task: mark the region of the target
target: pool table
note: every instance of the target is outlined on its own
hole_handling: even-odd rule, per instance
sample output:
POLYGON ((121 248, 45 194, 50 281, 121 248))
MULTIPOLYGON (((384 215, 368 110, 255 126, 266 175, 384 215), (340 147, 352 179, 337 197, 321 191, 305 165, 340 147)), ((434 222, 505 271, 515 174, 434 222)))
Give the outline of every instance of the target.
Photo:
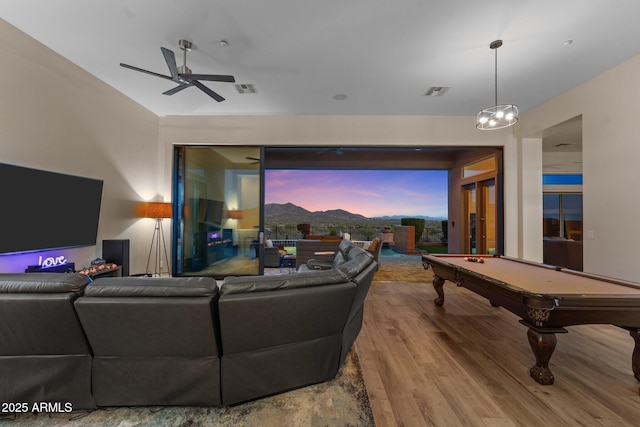
POLYGON ((565 326, 584 324, 611 324, 628 330, 635 342, 632 358, 632 369, 636 379, 640 381, 640 284, 593 275, 557 267, 540 264, 503 256, 484 256, 481 263, 478 255, 422 255, 422 262, 425 269, 432 268, 434 274, 433 285, 438 296, 434 301, 437 306, 442 306, 445 300, 443 286, 446 280, 468 289, 488 299, 492 305, 503 307, 521 318, 520 322, 528 327, 527 337, 537 362, 530 369, 530 376, 543 385, 553 384, 554 377, 549 368, 549 362, 557 342, 555 333, 567 333, 565 326))

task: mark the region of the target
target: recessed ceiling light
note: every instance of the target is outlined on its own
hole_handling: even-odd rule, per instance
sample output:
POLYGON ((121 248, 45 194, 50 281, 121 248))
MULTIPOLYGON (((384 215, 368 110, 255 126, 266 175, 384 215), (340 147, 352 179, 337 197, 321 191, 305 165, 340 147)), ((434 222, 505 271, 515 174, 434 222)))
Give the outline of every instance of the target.
POLYGON ((224 39, 219 41, 219 46, 223 47, 227 47, 231 45, 230 44, 226 39, 225 41, 224 39))
POLYGON ((347 96, 346 94, 337 94, 333 96, 333 99, 338 100, 344 100, 348 97, 347 96))
POLYGON ((568 39, 563 42, 564 47, 565 46, 567 46, 567 47, 572 45, 574 41, 570 39, 568 39))

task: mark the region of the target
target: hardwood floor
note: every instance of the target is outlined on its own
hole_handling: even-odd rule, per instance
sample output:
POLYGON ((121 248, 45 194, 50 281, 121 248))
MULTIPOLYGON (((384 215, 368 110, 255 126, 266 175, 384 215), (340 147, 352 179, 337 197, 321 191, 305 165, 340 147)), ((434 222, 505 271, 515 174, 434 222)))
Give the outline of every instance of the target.
MULTIPOLYGON (((408 265, 386 265, 399 277, 424 277, 423 282, 383 281, 375 278, 365 304, 364 324, 356 345, 377 426, 640 426, 640 383, 635 380, 631 368, 632 339, 626 331, 609 325, 568 326, 569 334, 557 334, 558 344, 550 362, 550 367, 555 376, 555 385, 541 386, 529 377, 528 368, 536 362, 526 337, 527 328, 518 323, 518 318, 504 309, 492 307, 485 299, 447 282, 445 286, 446 302, 444 307, 437 307, 432 303, 436 295, 431 284, 431 272, 424 271, 419 263, 411 261, 408 265)), ((391 277, 382 273, 381 278, 391 277)))

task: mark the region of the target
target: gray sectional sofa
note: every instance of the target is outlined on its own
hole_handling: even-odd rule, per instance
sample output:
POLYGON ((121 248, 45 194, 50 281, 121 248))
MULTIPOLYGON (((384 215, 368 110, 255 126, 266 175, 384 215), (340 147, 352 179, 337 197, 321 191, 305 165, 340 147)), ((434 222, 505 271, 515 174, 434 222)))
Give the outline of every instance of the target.
POLYGON ((331 379, 338 373, 361 328, 364 302, 376 269, 376 263, 367 252, 349 243, 342 244, 334 268, 275 276, 228 277, 220 283, 210 278, 100 278, 89 284, 86 276, 75 274, 0 274, 0 402, 70 401, 74 409, 110 406, 183 405, 192 406, 221 406, 232 405, 331 379))

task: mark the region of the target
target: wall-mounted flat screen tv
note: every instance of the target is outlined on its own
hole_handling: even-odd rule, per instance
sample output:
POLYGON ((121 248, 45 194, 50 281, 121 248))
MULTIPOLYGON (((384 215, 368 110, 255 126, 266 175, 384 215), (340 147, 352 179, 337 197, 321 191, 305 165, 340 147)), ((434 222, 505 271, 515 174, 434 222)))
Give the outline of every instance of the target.
POLYGON ((103 184, 102 180, 88 178, 0 163, 0 253, 12 253, 61 248, 96 245, 103 184))
POLYGON ((222 223, 222 219, 224 203, 222 201, 199 198, 198 201, 198 221, 202 223, 206 223, 210 225, 220 227, 222 223))

